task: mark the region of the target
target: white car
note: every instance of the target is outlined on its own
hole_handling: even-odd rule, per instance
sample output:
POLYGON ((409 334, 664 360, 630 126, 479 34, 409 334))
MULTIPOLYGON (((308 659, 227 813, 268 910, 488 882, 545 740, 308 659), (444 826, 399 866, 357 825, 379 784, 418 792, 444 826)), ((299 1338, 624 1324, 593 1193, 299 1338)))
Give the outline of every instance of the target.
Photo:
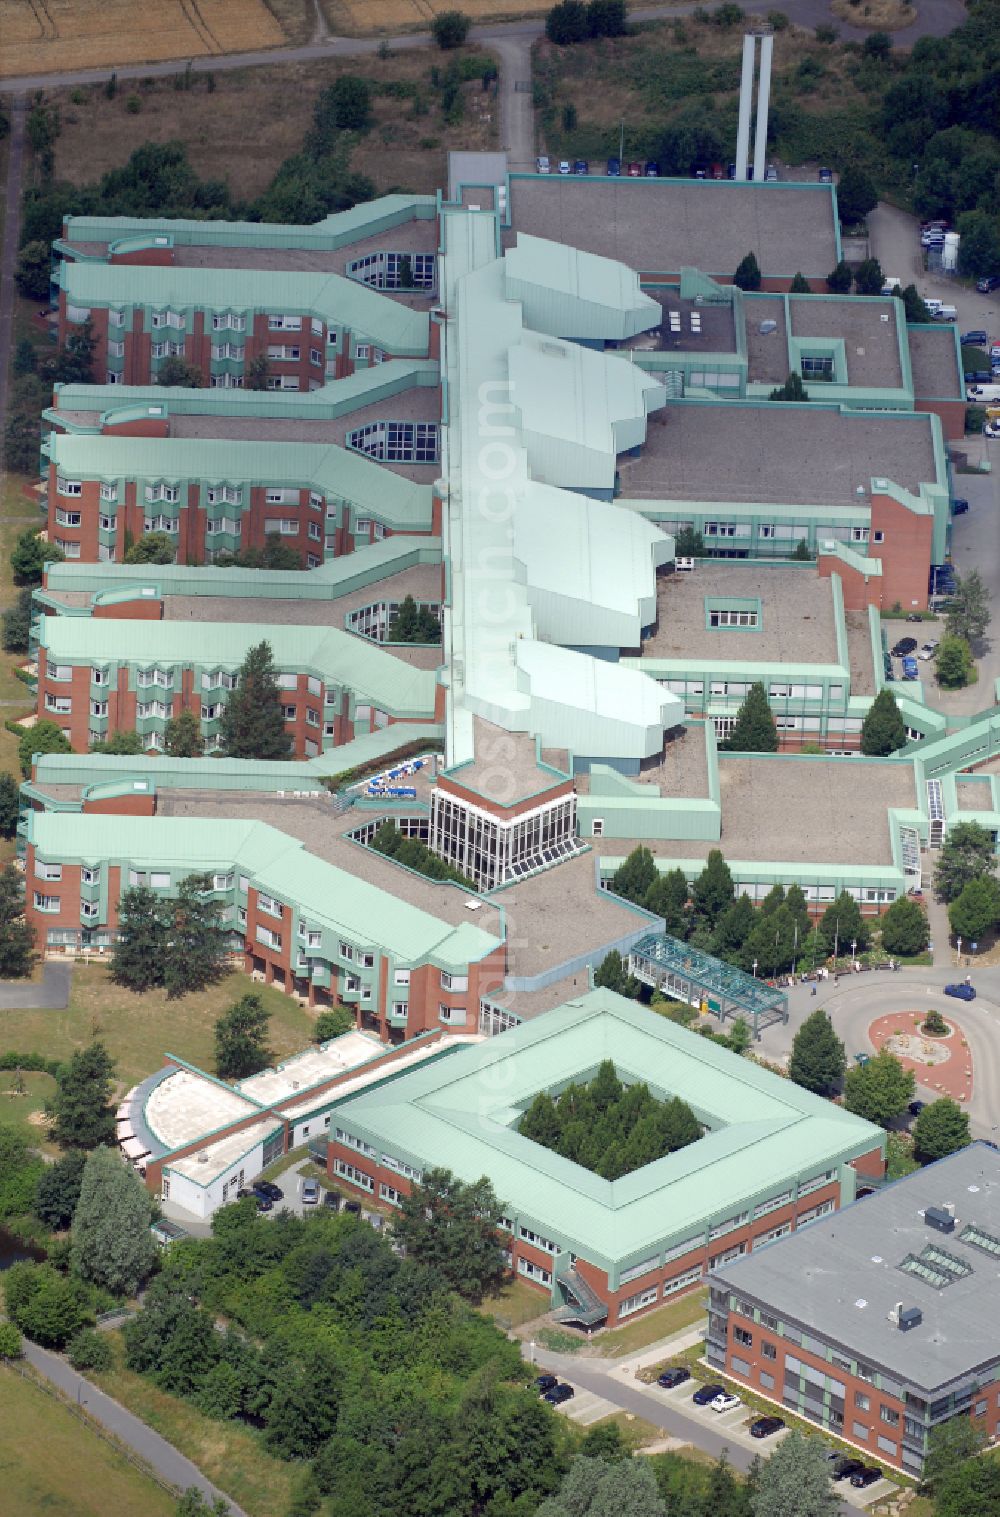
POLYGON ((734 1394, 730 1393, 719 1393, 710 1404, 711 1409, 716 1412, 720 1413, 732 1410, 742 1405, 741 1398, 734 1394))
POLYGON ((917 656, 920 660, 925 661, 929 660, 934 657, 938 646, 937 640, 932 640, 922 645, 917 656))
POLYGON ((568 160, 560 160, 558 171, 560 175, 571 175, 571 166, 568 160))
POLYGON ((992 422, 987 422, 984 426, 984 435, 988 438, 1000 438, 1000 420, 992 422))
POLYGON ((539 174, 551 174, 551 163, 548 155, 539 155, 536 160, 536 172, 539 174))

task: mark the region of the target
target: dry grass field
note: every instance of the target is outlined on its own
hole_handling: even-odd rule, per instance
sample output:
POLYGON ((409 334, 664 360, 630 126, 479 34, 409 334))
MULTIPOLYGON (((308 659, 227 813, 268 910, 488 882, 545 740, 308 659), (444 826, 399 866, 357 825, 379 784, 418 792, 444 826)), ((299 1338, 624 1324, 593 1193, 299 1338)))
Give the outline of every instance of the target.
POLYGON ((915 7, 902 0, 832 0, 831 9, 836 17, 853 25, 888 32, 907 26, 914 20, 917 13, 915 7))
MULTIPOLYGON (((455 0, 319 0, 331 31, 347 35, 386 34, 428 29, 436 14, 456 8, 455 0)), ((475 22, 505 17, 544 15, 551 6, 551 0, 462 0, 459 8, 475 22)))
POLYGON ((264 0, 159 0, 141 5, 132 0, 0 0, 0 36, 3 40, 3 74, 10 75, 181 58, 284 45, 287 36, 264 0))
POLYGON ((266 188, 282 161, 300 150, 318 92, 342 74, 362 74, 372 82, 375 124, 352 148, 350 168, 371 176, 380 192, 396 187, 419 193, 431 193, 446 180, 446 154, 449 148, 489 148, 496 144, 498 123, 495 96, 483 93, 477 82, 467 85, 465 118, 455 126, 445 124, 430 77, 435 57, 421 52, 402 52, 389 55, 306 64, 286 63, 216 74, 212 93, 197 78, 191 90, 177 91, 170 79, 145 81, 137 93, 142 105, 139 115, 127 114, 124 91, 109 102, 101 85, 73 91, 51 91, 46 98, 58 105, 62 129, 55 146, 57 179, 89 183, 122 164, 142 142, 182 141, 194 169, 204 178, 226 179, 236 200, 252 199, 266 188), (418 114, 416 101, 379 92, 398 85, 413 86, 426 112, 418 114), (253 122, 253 152, 247 152, 248 122, 253 122))

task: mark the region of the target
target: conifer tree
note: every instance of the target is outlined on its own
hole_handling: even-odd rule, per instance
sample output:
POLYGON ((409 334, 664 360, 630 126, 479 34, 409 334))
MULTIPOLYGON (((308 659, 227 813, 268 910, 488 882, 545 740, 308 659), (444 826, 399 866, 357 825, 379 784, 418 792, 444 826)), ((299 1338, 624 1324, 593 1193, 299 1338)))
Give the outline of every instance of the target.
POLYGON ((199 991, 218 981, 226 972, 227 934, 222 922, 222 906, 212 895, 212 878, 208 875, 192 875, 181 881, 175 898, 170 904, 170 941, 164 969, 163 982, 169 999, 174 999, 192 991, 199 991))
POLYGON ((114 1064, 102 1042, 95 1041, 88 1046, 75 1052, 67 1065, 62 1068, 57 1079, 57 1089, 48 1110, 54 1139, 64 1148, 91 1149, 114 1141, 114 1115, 110 1104, 114 1064))
POLYGON ((731 873, 720 850, 712 849, 709 853, 704 867, 692 886, 692 903, 695 916, 712 928, 734 900, 734 887, 731 873))
POLYGON ((882 689, 876 698, 864 719, 861 732, 861 752, 868 756, 886 756, 904 747, 907 741, 905 724, 893 693, 887 689, 882 689))
POLYGON ((34 930, 25 917, 24 878, 9 864, 0 871, 0 978, 22 978, 31 974, 34 963, 34 930))
POLYGON ((137 886, 126 890, 121 898, 118 917, 118 934, 110 964, 111 977, 115 983, 138 993, 163 986, 169 933, 167 903, 146 886, 137 886))
POLYGON ((844 1045, 835 1032, 828 1014, 820 1008, 803 1021, 794 1038, 789 1066, 789 1076, 796 1084, 819 1095, 828 1095, 838 1087, 844 1075, 846 1063, 844 1045))
POLYGON ((231 693, 222 713, 219 732, 224 752, 231 757, 264 760, 285 760, 291 756, 292 739, 285 729, 280 697, 270 645, 263 641, 248 651, 239 672, 237 687, 231 693))
POLYGON ((725 751, 742 752, 776 752, 779 745, 778 733, 763 683, 755 682, 750 688, 737 714, 733 728, 728 738, 718 745, 725 751))

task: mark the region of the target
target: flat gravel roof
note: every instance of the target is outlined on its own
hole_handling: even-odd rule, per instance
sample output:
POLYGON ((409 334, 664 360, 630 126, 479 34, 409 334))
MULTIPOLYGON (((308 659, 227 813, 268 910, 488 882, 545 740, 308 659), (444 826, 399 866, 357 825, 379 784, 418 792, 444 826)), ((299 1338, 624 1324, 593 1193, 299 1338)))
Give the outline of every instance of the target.
POLYGON ((940 326, 921 324, 907 327, 915 397, 921 398, 945 398, 964 399, 964 384, 954 340, 954 329, 948 323, 940 326))
POLYGON ((619 458, 620 494, 627 498, 705 502, 747 502, 858 507, 857 487, 869 488, 872 477, 884 477, 916 494, 922 482, 935 482, 936 471, 930 419, 926 414, 841 411, 810 403, 800 405, 670 402, 650 418, 646 442, 637 458, 619 458))
POLYGON ((676 273, 687 265, 729 280, 743 257, 752 249, 765 276, 793 276, 797 270, 810 277, 826 277, 838 259, 832 196, 826 186, 758 185, 722 181, 609 179, 604 177, 512 177, 510 181, 510 219, 513 232, 525 232, 621 261, 640 273, 676 273))
POLYGON ((801 338, 843 338, 849 385, 893 390, 902 386, 897 319, 902 304, 894 298, 872 299, 839 298, 827 296, 820 299, 791 299, 792 335, 801 338))
POLYGON ((828 1217, 711 1272, 714 1280, 762 1305, 786 1322, 795 1321, 830 1345, 848 1350, 861 1361, 930 1394, 954 1378, 998 1363, 1000 1349, 994 1327, 1000 1315, 1000 1279, 996 1253, 974 1245, 965 1234, 966 1227, 982 1230, 1000 1247, 1000 1154, 980 1141, 828 1217), (938 1287, 900 1267, 908 1256, 919 1258, 927 1248, 941 1250, 954 1261, 956 1278, 938 1287), (946 1235, 927 1225, 926 1208, 940 1207, 954 1205, 955 1229, 946 1235), (888 1316, 898 1303, 919 1309, 923 1320, 904 1333, 888 1316))
POLYGON ((658 624, 642 645, 644 658, 701 658, 730 662, 835 664, 837 649, 831 582, 810 569, 758 567, 754 565, 699 559, 692 573, 662 575, 657 582, 658 624), (735 598, 760 602, 758 629, 708 628, 706 601, 735 598))

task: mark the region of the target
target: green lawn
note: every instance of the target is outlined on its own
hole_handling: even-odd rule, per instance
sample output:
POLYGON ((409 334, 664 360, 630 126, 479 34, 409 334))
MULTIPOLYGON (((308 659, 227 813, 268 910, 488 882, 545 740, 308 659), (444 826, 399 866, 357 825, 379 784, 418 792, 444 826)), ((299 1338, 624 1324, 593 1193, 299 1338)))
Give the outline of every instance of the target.
POLYGON ((644 1315, 634 1323, 602 1333, 593 1340, 593 1351, 601 1357, 616 1358, 641 1350, 697 1324, 705 1317, 707 1309, 707 1294, 703 1291, 695 1291, 644 1315))
POLYGON ((517 1328, 544 1315, 548 1309, 549 1303, 546 1294, 532 1287, 521 1279, 509 1281, 498 1293, 485 1299, 479 1309, 494 1320, 497 1326, 506 1331, 517 1328))
POLYGON ((214 1024, 221 1013, 250 989, 259 994, 271 1014, 270 1045, 276 1059, 284 1058, 304 1047, 309 1040, 314 1018, 309 1011, 278 990, 253 983, 245 974, 233 974, 207 991, 170 1002, 161 990, 137 996, 112 984, 104 966, 90 964, 75 967, 69 1006, 63 1011, 29 1010, 3 1012, 1 1024, 3 1047, 22 1052, 36 1052, 61 1060, 99 1036, 116 1061, 118 1079, 126 1088, 160 1068, 167 1051, 211 1072, 214 1067, 214 1024))
POLYGON ((34 1148, 42 1144, 46 1131, 45 1127, 30 1120, 32 1115, 40 1112, 55 1090, 55 1080, 47 1074, 27 1072, 22 1075, 26 1094, 16 1095, 11 1093, 14 1077, 14 1071, 0 1071, 0 1126, 14 1127, 34 1148))
POLYGON ((170 1517, 177 1510, 174 1498, 115 1451, 64 1404, 9 1368, 0 1367, 0 1503, 5 1517, 38 1517, 44 1513, 57 1517, 170 1517))
MULTIPOLYGON (((211 1419, 183 1400, 159 1390, 149 1380, 118 1367, 109 1373, 92 1376, 104 1389, 191 1459, 212 1482, 229 1495, 252 1517, 281 1517, 288 1510, 296 1466, 270 1457, 256 1433, 237 1423, 211 1419)), ((138 1506, 128 1517, 148 1517, 155 1509, 138 1506)), ((109 1334, 120 1363, 121 1345, 120 1334, 109 1334)), ((32 1508, 33 1517, 43 1508, 32 1508)), ((101 1517, 111 1517, 104 1508, 101 1517)), ((0 1442, 4 1438, 0 1423, 0 1442)))

